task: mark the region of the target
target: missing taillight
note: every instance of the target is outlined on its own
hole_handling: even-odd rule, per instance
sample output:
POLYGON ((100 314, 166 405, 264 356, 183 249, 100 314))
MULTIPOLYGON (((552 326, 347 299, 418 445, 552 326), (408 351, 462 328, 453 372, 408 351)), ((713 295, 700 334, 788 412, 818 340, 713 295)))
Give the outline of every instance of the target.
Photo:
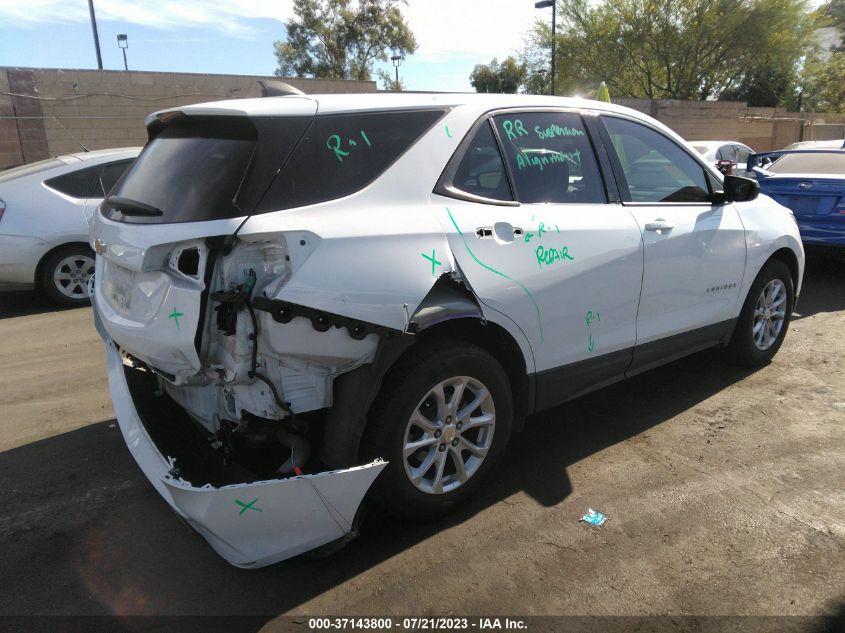
POLYGON ((178 258, 177 267, 178 271, 187 276, 198 278, 199 270, 199 262, 200 258, 198 248, 191 248, 182 251, 178 258))

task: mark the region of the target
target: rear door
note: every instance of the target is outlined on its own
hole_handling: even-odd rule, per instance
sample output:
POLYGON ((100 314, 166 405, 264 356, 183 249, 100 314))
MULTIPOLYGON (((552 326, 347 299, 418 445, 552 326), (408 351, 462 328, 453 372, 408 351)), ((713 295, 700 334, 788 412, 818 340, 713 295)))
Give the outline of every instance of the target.
POLYGON ((98 255, 94 301, 106 332, 122 349, 179 382, 199 371, 200 323, 204 321, 208 287, 218 245, 240 227, 316 113, 316 101, 294 98, 291 116, 280 115, 250 118, 242 115, 187 116, 171 112, 151 124, 152 139, 94 217, 91 240, 98 255))
POLYGON ((637 224, 624 207, 616 202, 615 189, 607 190, 585 119, 577 112, 549 111, 524 111, 501 114, 480 122, 465 140, 449 167, 438 191, 449 196, 436 200, 447 208, 444 223, 452 252, 476 294, 486 305, 510 317, 526 335, 531 344, 538 373, 537 406, 543 408, 590 387, 604 379, 621 376, 629 362, 636 335, 635 326, 642 271, 641 235, 637 224), (572 371, 557 371, 567 364, 572 371))
POLYGON ((714 205, 709 202, 714 176, 709 176, 701 163, 673 140, 658 130, 627 118, 607 115, 602 117, 609 136, 608 145, 618 177, 625 208, 634 216, 641 230, 644 247, 644 269, 642 290, 637 319, 637 347, 632 370, 642 369, 663 361, 668 354, 684 352, 699 346, 707 346, 723 334, 728 320, 736 316, 739 292, 745 267, 745 233, 737 211, 732 204, 714 205), (660 339, 668 339, 658 344, 648 345, 660 339))

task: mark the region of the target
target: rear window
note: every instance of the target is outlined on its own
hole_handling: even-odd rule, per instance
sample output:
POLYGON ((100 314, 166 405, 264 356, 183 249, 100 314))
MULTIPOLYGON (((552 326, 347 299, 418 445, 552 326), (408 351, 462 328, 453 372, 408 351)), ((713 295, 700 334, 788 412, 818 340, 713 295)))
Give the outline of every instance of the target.
POLYGON ((15 167, 0 172, 0 184, 18 178, 34 174, 54 168, 63 166, 66 164, 58 159, 48 159, 15 167))
POLYGON ((162 216, 125 215, 104 205, 103 212, 109 218, 128 222, 149 223, 180 222, 221 219, 245 215, 235 205, 234 200, 256 145, 257 133, 247 118, 231 118, 223 121, 209 117, 202 119, 192 119, 163 128, 147 145, 111 195, 141 203, 160 209, 162 216))
POLYGON ((313 204, 349 195, 365 187, 378 177, 444 114, 444 110, 416 110, 406 111, 375 112, 317 116, 275 180, 256 211, 261 213, 313 204))
POLYGON ((811 173, 844 175, 845 171, 845 153, 839 152, 810 152, 812 153, 792 154, 784 155, 775 161, 767 170, 772 173, 811 173))

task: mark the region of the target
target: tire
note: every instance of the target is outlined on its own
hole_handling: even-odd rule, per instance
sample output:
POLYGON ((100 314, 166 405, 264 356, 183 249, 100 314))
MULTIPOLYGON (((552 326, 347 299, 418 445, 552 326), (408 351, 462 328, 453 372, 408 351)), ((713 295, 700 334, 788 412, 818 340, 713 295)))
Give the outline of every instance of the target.
POLYGON ((362 443, 362 454, 368 461, 380 457, 389 462, 371 489, 371 498, 388 511, 409 520, 419 521, 437 517, 457 507, 476 492, 504 454, 512 428, 513 404, 510 382, 500 364, 488 353, 479 347, 455 340, 443 340, 413 348, 389 373, 371 410, 362 443), (419 442, 421 447, 405 456, 406 444, 419 442), (438 406, 435 394, 437 385, 442 385, 442 404, 438 406), (462 395, 456 403, 453 398, 460 387, 462 395), (471 397, 479 404, 470 411, 471 397))
POLYGON ((729 359, 737 364, 749 367, 760 367, 769 363, 780 348, 787 332, 794 303, 794 287, 790 269, 785 263, 779 260, 769 260, 763 267, 751 287, 742 309, 727 349, 729 359))
POLYGON ((94 273, 95 256, 92 250, 85 245, 80 244, 60 247, 48 255, 40 267, 39 283, 43 291, 52 302, 60 306, 78 307, 90 304, 90 300, 88 280, 94 273))

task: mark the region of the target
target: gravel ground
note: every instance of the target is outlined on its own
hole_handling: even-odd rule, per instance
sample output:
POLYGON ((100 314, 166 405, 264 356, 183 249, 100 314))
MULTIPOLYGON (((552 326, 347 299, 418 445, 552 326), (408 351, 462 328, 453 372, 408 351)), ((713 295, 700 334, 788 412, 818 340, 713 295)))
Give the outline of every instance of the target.
POLYGON ((229 566, 175 515, 146 481, 123 444, 108 397, 103 352, 88 309, 53 311, 36 295, 18 292, 0 297, 0 615, 258 615, 268 631, 286 627, 282 614, 504 615, 810 615, 843 613, 845 590, 845 260, 810 257, 803 295, 784 345, 772 365, 752 373, 723 364, 717 352, 704 352, 536 416, 514 437, 505 462, 482 497, 459 514, 427 525, 407 525, 371 512, 359 539, 329 559, 298 558, 262 570, 244 571, 229 566), (577 520, 591 506, 611 517, 602 529, 587 526, 577 520))

